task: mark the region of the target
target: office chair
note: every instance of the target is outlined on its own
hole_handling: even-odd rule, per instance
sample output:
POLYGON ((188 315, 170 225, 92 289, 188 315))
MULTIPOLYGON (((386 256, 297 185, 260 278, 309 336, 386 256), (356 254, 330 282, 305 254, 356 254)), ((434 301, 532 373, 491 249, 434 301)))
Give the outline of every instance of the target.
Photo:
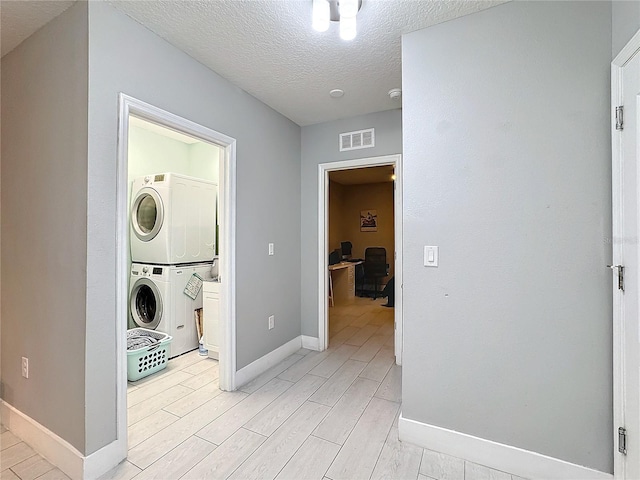
POLYGON ((369 247, 365 249, 364 272, 364 283, 373 283, 374 287, 374 294, 373 299, 376 299, 379 292, 379 287, 381 283, 381 279, 388 276, 389 265, 386 261, 386 249, 382 247, 369 247))

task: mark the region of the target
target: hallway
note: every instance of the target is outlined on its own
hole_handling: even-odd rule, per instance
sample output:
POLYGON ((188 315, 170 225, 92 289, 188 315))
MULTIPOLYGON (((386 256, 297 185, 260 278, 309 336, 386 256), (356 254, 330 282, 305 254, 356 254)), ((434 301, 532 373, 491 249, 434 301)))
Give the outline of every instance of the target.
MULTIPOLYGON (((198 356, 197 351, 173 359, 162 372, 128 385, 129 458, 101 479, 109 479, 271 479, 413 479, 518 480, 510 475, 398 441, 398 421, 401 403, 401 368, 393 363, 393 310, 381 307, 384 300, 357 298, 351 305, 330 308, 330 348, 323 353, 301 349, 236 392, 223 392, 218 389, 218 365, 216 361, 198 356)), ((10 431, 2 434, 2 479, 67 479, 64 474, 49 464, 18 439, 9 445, 10 431)))

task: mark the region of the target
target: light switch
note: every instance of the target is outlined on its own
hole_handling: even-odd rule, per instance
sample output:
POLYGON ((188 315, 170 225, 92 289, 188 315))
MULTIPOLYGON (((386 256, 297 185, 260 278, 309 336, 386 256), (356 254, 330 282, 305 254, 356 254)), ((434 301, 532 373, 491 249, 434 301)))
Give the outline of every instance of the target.
POLYGON ((433 267, 438 267, 438 246, 424 246, 424 266, 433 267))
POLYGON ((273 256, 274 254, 274 243, 269 243, 268 246, 268 254, 269 256, 273 256))

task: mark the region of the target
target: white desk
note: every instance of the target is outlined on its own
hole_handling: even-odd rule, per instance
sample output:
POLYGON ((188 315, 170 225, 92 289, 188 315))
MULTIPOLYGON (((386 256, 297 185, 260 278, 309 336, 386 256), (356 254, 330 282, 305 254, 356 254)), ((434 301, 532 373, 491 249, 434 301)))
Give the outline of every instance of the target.
POLYGON ((355 266, 364 262, 360 261, 358 262, 342 262, 329 266, 330 284, 330 290, 329 294, 333 304, 338 303, 344 303, 355 298, 355 266))

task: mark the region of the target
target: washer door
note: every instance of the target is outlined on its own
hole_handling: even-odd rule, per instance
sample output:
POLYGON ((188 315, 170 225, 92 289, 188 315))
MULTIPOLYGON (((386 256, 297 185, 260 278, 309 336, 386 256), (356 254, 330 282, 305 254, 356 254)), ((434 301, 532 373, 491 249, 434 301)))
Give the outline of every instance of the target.
POLYGON ((157 286, 154 282, 147 278, 140 278, 135 283, 130 295, 130 309, 131 315, 135 323, 140 327, 151 329, 156 329, 162 319, 163 313, 163 299, 157 286))
POLYGON ((158 233, 162 227, 164 219, 164 211, 161 197, 155 189, 148 187, 144 187, 138 192, 133 202, 131 210, 131 223, 133 231, 139 240, 146 242, 152 240, 158 233))

